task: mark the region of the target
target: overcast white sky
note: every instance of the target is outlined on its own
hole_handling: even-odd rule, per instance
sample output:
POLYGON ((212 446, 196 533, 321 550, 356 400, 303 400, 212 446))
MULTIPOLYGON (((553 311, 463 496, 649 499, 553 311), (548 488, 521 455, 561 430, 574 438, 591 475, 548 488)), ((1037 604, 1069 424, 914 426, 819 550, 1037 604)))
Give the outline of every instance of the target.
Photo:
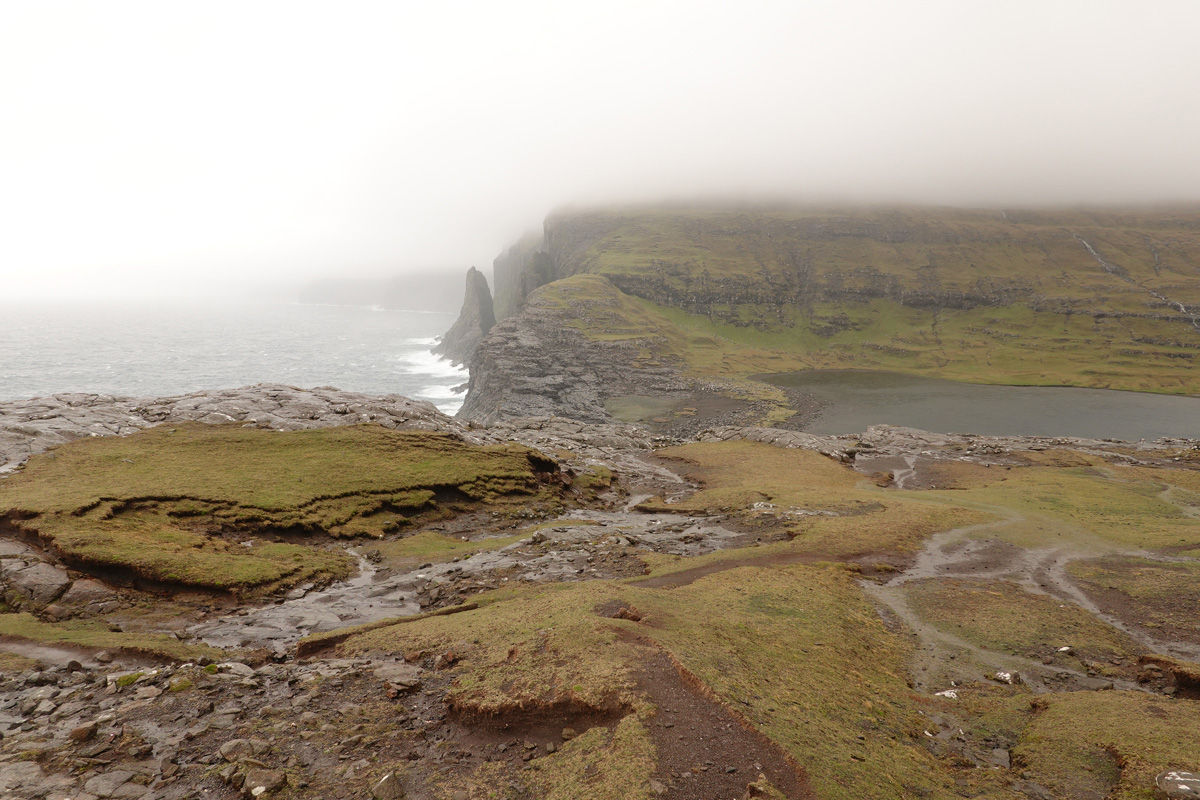
POLYGON ((536 2, 161 2, 0 0, 0 297, 228 292, 251 285, 297 283, 308 276, 388 274, 431 268, 487 267, 496 253, 560 204, 695 195, 760 194, 961 204, 1200 201, 1200 3, 1195 0, 1010 0, 989 3, 940 0, 536 2))

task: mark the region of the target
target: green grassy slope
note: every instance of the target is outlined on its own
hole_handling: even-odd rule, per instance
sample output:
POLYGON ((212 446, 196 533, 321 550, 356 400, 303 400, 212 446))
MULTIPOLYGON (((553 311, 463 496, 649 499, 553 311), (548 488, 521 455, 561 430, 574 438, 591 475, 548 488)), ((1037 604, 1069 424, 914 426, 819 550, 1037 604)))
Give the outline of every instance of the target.
MULTIPOLYGON (((647 355, 674 359, 701 375, 744 376, 758 372, 821 367, 885 369, 986 383, 1083 386, 1185 393, 1200 392, 1195 360, 1200 351, 1200 211, 1085 212, 1014 212, 914 208, 825 211, 793 209, 699 210, 636 209, 572 214, 547 220, 544 249, 553 263, 552 276, 595 301, 577 310, 576 326, 592 337, 658 337, 658 352, 647 355), (577 284, 583 275, 605 277, 606 283, 577 284)), ((520 277, 527 285, 545 282, 544 269, 520 277)), ((545 289, 565 303, 572 299, 553 283, 545 289)))
MULTIPOLYGON (((493 786, 510 784, 538 797, 651 797, 649 775, 670 781, 663 754, 647 744, 617 746, 611 737, 663 730, 668 711, 641 675, 654 653, 666 653, 679 672, 803 765, 814 798, 902 798, 1151 797, 1155 774, 1200 759, 1195 694, 1135 690, 1147 647, 1076 604, 994 576, 913 581, 904 591, 921 627, 912 627, 872 600, 871 582, 861 580, 861 559, 910 554, 938 531, 978 529, 976 535, 1040 548, 1046 539, 1102 550, 1138 547, 1166 558, 1200 534, 1200 523, 1163 497, 1161 483, 1186 488, 1197 474, 1189 470, 1141 470, 1074 455, 1060 459, 1029 454, 1027 465, 999 471, 947 461, 943 468, 958 488, 944 492, 881 490, 833 460, 808 452, 745 442, 691 443, 658 452, 704 488, 676 505, 652 500, 651 507, 727 515, 745 525, 770 525, 752 503, 768 500, 779 508, 838 509, 839 515, 790 518, 785 539, 691 558, 647 554, 648 577, 506 588, 478 595, 463 613, 393 621, 324 635, 342 657, 395 654, 423 663, 452 649, 448 703, 462 718, 488 720, 497 730, 543 711, 603 715, 591 738, 574 742, 569 758, 549 756, 536 769, 505 773, 497 763, 454 778, 470 798, 490 797, 493 786), (1020 681, 1010 685, 987 679, 994 656, 1020 659, 1044 675, 1069 670, 1107 692, 1066 685, 1045 694, 1020 681), (912 687, 909 669, 929 658, 962 672, 948 697, 912 687), (977 650, 930 650, 945 634, 977 650), (1144 530, 1129 525, 1133 517, 1152 521, 1144 530), (1026 541, 1036 529, 1041 543, 1026 541)), ((1080 560, 1081 568, 1103 565, 1107 582, 1131 577, 1119 562, 1080 560)))

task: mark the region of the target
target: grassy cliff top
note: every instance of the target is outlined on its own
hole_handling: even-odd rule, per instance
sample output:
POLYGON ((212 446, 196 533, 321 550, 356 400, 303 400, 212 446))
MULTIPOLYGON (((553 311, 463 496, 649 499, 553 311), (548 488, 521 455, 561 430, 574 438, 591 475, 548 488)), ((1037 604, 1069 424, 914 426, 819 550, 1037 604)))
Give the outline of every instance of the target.
POLYGON ((641 340, 643 362, 675 364, 696 377, 743 380, 755 374, 812 369, 879 369, 985 383, 1076 386, 1190 394, 1200 393, 1195 360, 1200 353, 1200 210, 1194 208, 1115 210, 974 210, 935 208, 878 208, 700 207, 615 209, 564 213, 548 218, 541 252, 512 265, 506 277, 498 261, 497 285, 538 287, 542 305, 570 310, 570 323, 594 341, 641 340))
POLYGON ((771 207, 722 209, 712 207, 687 209, 649 208, 584 212, 550 218, 547 222, 547 243, 559 260, 573 264, 572 272, 586 271, 609 275, 631 274, 648 269, 716 279, 802 272, 811 279, 866 270, 896 278, 917 288, 936 280, 946 287, 973 287, 982 279, 1024 284, 1049 290, 1067 288, 1067 296, 1090 289, 1122 289, 1111 279, 1156 285, 1191 284, 1194 293, 1185 302, 1200 300, 1195 290, 1200 268, 1200 209, 1011 211, 913 207, 832 209, 771 207), (1063 287, 1064 275, 1076 286, 1063 287))

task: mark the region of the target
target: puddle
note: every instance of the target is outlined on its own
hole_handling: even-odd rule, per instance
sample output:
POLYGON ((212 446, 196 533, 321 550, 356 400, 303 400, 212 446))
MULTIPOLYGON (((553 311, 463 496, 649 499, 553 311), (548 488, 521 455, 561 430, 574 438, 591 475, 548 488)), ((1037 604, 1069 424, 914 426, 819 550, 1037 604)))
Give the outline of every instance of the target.
MULTIPOLYGON (((40 662, 45 668, 52 669, 64 667, 72 661, 76 661, 88 669, 96 669, 103 666, 92 657, 92 651, 86 648, 77 648, 38 643, 24 640, 8 639, 0 642, 0 650, 40 662)), ((113 652, 114 660, 118 660, 119 654, 113 652)))

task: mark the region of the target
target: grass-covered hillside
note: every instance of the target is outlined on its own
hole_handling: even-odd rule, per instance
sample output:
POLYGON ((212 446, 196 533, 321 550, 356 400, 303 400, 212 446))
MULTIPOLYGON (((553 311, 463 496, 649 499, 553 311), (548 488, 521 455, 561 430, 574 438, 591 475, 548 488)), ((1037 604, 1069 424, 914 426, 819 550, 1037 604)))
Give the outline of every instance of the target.
POLYGON ((525 242, 496 261, 498 313, 515 314, 520 302, 537 286, 551 303, 567 304, 581 296, 594 302, 572 306, 574 325, 591 338, 647 340, 646 359, 667 359, 700 376, 731 376, 810 368, 879 368, 986 383, 1082 386, 1187 393, 1200 391, 1195 359, 1200 352, 1200 211, 1016 211, 915 208, 835 210, 764 208, 730 209, 620 209, 551 216, 540 246, 525 242))
POLYGON ((758 535, 754 545, 691 557, 644 555, 645 575, 627 579, 515 586, 478 596, 461 613, 398 619, 312 638, 307 646, 352 659, 400 654, 422 664, 442 653, 450 717, 537 751, 535 760, 493 758, 471 769, 433 768, 434 797, 788 798, 1150 798, 1156 773, 1197 763, 1194 665, 1155 654, 1168 638, 1181 648, 1197 641, 1196 621, 1179 615, 1165 637, 1155 622, 1195 599, 1190 589, 1176 603, 1157 589, 1183 585, 1199 540, 1191 470, 1138 468, 1073 451, 1026 452, 1005 466, 943 461, 922 467, 947 490, 883 490, 848 467, 813 452, 743 442, 696 442, 656 453, 703 488, 680 502, 643 501, 638 509, 715 516, 758 535), (740 794, 703 786, 709 770, 760 784, 740 794), (671 682, 681 680, 728 714, 689 708, 671 682), (735 734, 740 725, 762 737, 747 769, 735 734), (1128 564, 1111 555, 1132 549, 1154 559, 1128 564), (1134 571, 1150 569, 1164 576, 1139 588, 1134 571), (560 742, 562 726, 587 735, 560 742))

